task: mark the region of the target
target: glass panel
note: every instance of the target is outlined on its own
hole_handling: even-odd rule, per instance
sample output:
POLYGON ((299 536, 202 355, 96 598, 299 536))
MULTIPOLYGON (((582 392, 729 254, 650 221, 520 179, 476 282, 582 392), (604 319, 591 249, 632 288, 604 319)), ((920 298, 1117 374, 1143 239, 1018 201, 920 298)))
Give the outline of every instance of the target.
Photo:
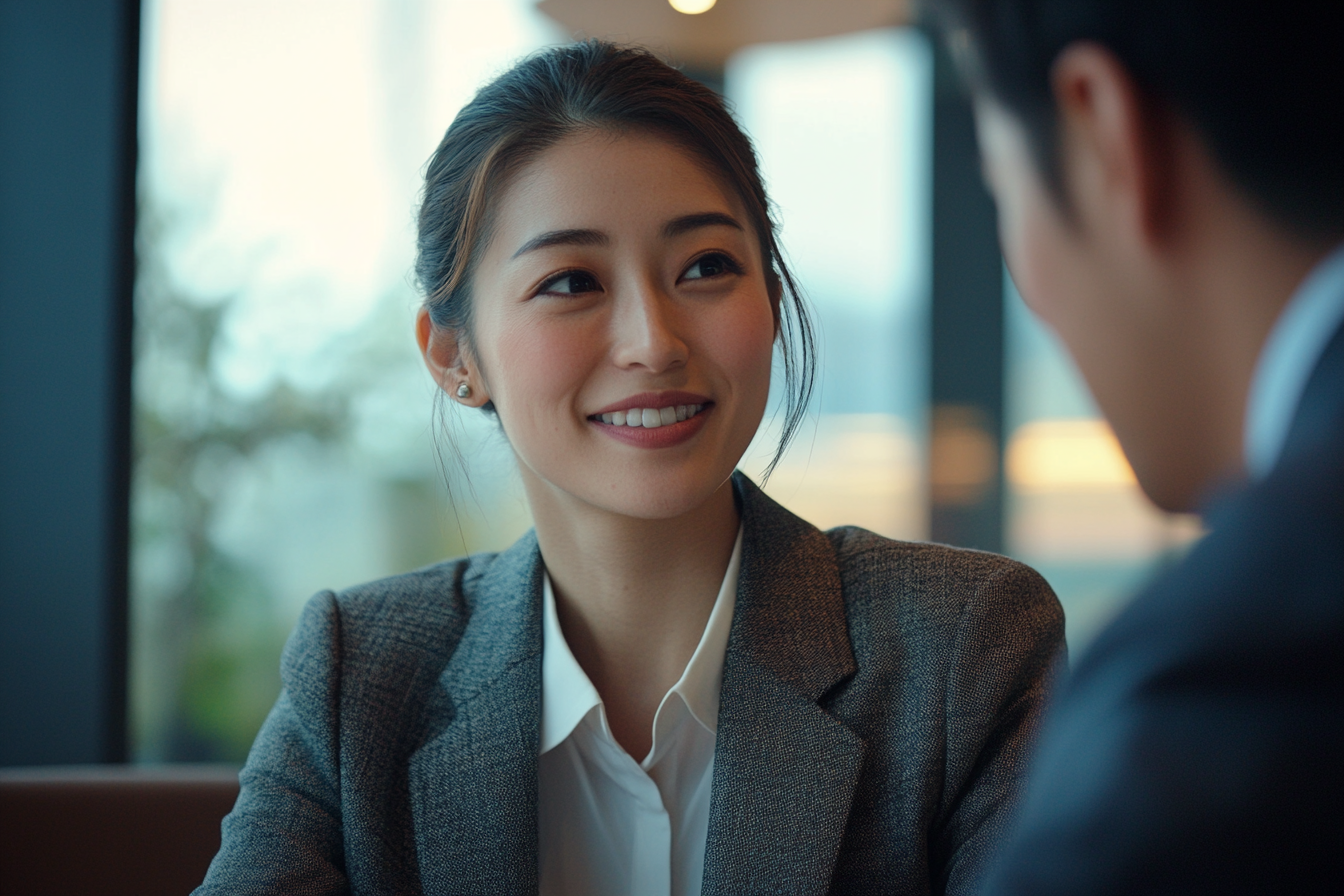
MULTIPOLYGON (((931 60, 923 35, 911 30, 883 30, 823 40, 754 47, 740 53, 728 66, 725 90, 758 148, 767 185, 781 221, 784 248, 816 315, 822 358, 816 416, 805 425, 766 488, 771 495, 819 527, 854 523, 895 538, 921 538, 928 532, 921 459, 927 403, 928 208, 931 60)), ((749 453, 744 469, 757 474, 771 458, 779 429, 766 426, 749 453)))
POLYGON ((1026 308, 1011 281, 1005 276, 1007 385, 1006 413, 1008 437, 1005 462, 1008 495, 1007 550, 1013 556, 1037 568, 1054 587, 1064 605, 1068 640, 1074 657, 1154 571, 1178 557, 1201 532, 1197 517, 1162 513, 1143 495, 1111 430, 1099 414, 1085 386, 1060 343, 1026 308))
POLYGON ((322 586, 338 588, 465 552, 505 547, 530 524, 498 437, 481 415, 446 416, 472 475, 466 483, 449 444, 436 459, 430 426, 433 391, 411 339, 417 296, 409 281, 415 200, 421 169, 455 112, 492 73, 557 36, 529 2, 305 2, 160 0, 146 3, 135 386, 136 458, 133 505, 132 692, 134 754, 141 760, 241 759, 278 690, 278 652, 306 597, 322 586), (441 459, 459 501, 445 501, 441 459))
MULTIPOLYGON (((464 553, 505 547, 531 524, 506 445, 484 415, 448 412, 430 419, 435 394, 414 347, 410 327, 419 299, 409 281, 419 172, 455 112, 481 82, 532 49, 560 39, 528 2, 300 2, 153 0, 146 7, 135 385, 136 459, 133 505, 132 692, 134 753, 141 760, 241 759, 278 690, 278 652, 304 601, 319 587, 339 588, 464 553)), ((891 535, 919 537, 926 529, 919 461, 924 403, 928 53, 918 34, 881 32, 849 38, 752 50, 731 65, 726 86, 759 142, 800 279, 818 308, 825 354, 818 409, 770 484, 771 492, 817 524, 858 523, 891 535)), ((744 466, 759 473, 775 441, 767 430, 744 466)))

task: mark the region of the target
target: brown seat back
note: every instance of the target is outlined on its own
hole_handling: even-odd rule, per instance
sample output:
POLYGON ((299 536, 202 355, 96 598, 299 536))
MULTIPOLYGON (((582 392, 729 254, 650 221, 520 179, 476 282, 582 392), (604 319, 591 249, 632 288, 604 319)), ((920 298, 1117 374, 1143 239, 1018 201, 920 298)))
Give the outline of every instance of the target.
POLYGON ((110 766, 60 766, 20 769, 0 769, 0 889, 8 896, 97 896, 185 894, 198 885, 220 844, 220 820, 230 811, 239 791, 236 766, 180 765, 150 767, 110 766))

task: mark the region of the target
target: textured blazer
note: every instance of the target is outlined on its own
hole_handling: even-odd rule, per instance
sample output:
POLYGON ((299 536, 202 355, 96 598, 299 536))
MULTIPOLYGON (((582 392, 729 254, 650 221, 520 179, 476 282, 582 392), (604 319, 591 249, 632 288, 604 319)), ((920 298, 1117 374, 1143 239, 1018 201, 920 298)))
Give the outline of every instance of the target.
POLYGON ((1036 896, 1126 893, 1344 893, 1344 507, 1344 333, 1339 330, 1309 380, 1278 463, 1265 480, 1221 496, 1204 515, 1212 533, 1126 609, 1083 656, 1049 720, 1020 826, 985 894, 1036 896))
MULTIPOLYGON (((744 531, 737 601, 724 664, 703 883, 707 894, 964 892, 973 887, 1006 826, 1051 672, 1063 646, 1063 613, 1045 581, 1028 567, 992 554, 893 541, 853 527, 821 532, 777 505, 740 473, 733 478, 744 531)), ((282 656, 283 690, 241 774, 241 795, 223 825, 223 845, 198 893, 524 894, 537 892, 542 560, 533 533, 506 551, 455 560, 335 594, 323 591, 309 602, 282 656)))

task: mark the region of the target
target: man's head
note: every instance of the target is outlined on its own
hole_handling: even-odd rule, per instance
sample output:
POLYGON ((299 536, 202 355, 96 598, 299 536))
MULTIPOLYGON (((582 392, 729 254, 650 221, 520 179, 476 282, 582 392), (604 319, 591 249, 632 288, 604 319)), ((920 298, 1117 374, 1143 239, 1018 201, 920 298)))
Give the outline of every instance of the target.
POLYGON ((1120 0, 944 0, 940 7, 951 45, 971 83, 987 178, 998 202, 1003 250, 1023 297, 1064 339, 1124 446, 1145 490, 1163 507, 1188 510, 1216 479, 1238 473, 1244 399, 1257 353, 1282 305, 1316 259, 1344 236, 1344 33, 1336 5, 1120 0))

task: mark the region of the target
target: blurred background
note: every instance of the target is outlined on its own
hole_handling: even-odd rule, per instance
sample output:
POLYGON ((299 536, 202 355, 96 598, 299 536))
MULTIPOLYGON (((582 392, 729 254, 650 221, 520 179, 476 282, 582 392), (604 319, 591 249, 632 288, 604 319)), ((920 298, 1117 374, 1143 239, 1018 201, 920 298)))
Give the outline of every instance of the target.
MULTIPOLYGON (((127 306, 93 334, 111 338, 109 396, 92 398, 109 418, 90 445, 114 460, 87 491, 102 529, 89 599, 105 614, 89 621, 91 758, 147 761, 240 761, 279 690, 278 653, 307 597, 466 552, 503 549, 531 525, 506 443, 486 417, 436 405, 412 337, 414 214, 423 166, 455 114, 479 86, 526 53, 588 34, 647 44, 723 94, 756 144, 790 259, 821 332, 821 386, 807 422, 765 490, 817 526, 856 524, 895 538, 936 540, 1007 553, 1040 569, 1062 598, 1074 656, 1143 580, 1199 536, 1197 520, 1162 515, 1147 502, 1061 347, 1025 310, 999 260, 990 203, 980 183, 966 100, 915 9, 897 0, 723 0, 698 13, 690 0, 145 0, 111 23, 127 32, 110 44, 108 66, 134 64, 130 162, 133 203, 124 248, 134 259, 107 294, 127 306)), ((35 720, 2 738, 0 765, 65 761, 47 708, 63 691, 22 686, 72 649, 60 585, 32 570, 60 557, 23 548, 34 527, 16 511, 6 513, 4 590, 6 718, 35 720)), ((5 496, 37 502, 32 469, 59 461, 78 434, 47 433, 54 455, 11 426, 6 433, 5 496)), ((772 413, 742 467, 757 477, 772 455, 777 422, 772 413)), ((31 414, 20 401, 21 371, 5 414, 31 414)), ((73 396, 98 377, 86 371, 65 383, 73 396)), ((27 314, 5 292, 6 315, 27 314)))

